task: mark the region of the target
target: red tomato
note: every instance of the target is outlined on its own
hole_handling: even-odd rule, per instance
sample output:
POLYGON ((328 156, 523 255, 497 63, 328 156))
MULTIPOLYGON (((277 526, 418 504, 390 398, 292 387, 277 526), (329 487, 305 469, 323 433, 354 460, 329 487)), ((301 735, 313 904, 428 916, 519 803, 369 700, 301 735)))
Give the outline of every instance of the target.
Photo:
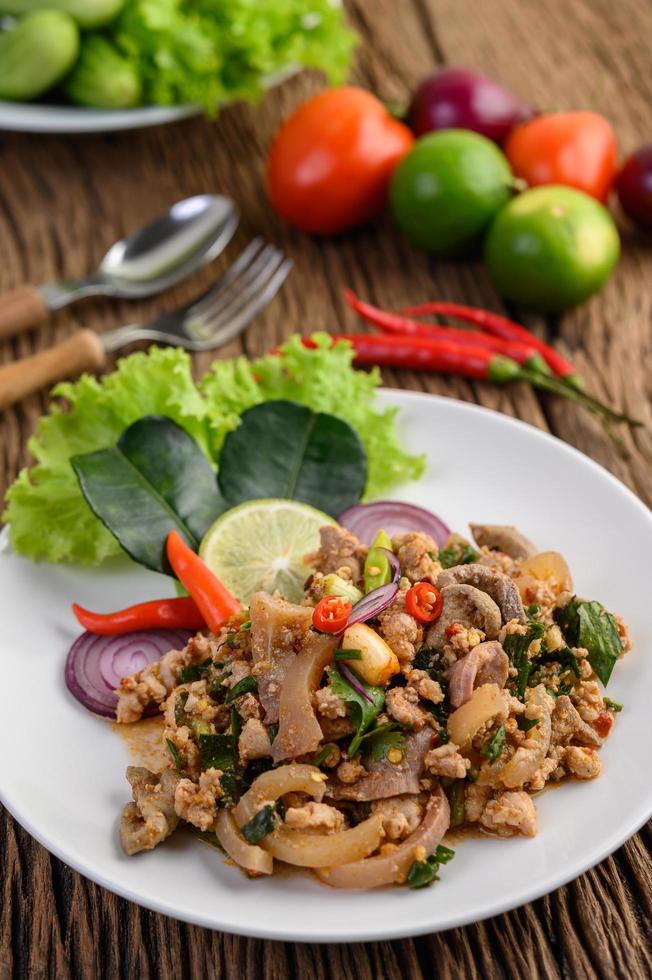
POLYGON ((406 608, 409 614, 420 623, 430 623, 438 619, 441 614, 443 604, 441 594, 434 586, 426 582, 419 582, 410 588, 406 594, 406 608))
POLYGON ((363 223, 381 211, 385 206, 390 177, 396 165, 414 144, 414 137, 409 128, 392 117, 381 102, 370 93, 356 87, 340 87, 327 90, 304 103, 282 124, 271 146, 267 163, 267 188, 272 205, 282 218, 309 234, 326 235, 338 233, 363 223))
POLYGON ((352 610, 352 604, 346 599, 340 596, 333 595, 322 598, 314 609, 312 622, 314 627, 323 632, 330 633, 338 633, 344 630, 352 610))
POLYGON ((616 174, 617 150, 613 131, 608 121, 600 115, 586 111, 543 115, 516 127, 507 138, 504 149, 515 175, 523 179, 531 186, 558 184, 574 187, 602 201, 606 198, 616 174))

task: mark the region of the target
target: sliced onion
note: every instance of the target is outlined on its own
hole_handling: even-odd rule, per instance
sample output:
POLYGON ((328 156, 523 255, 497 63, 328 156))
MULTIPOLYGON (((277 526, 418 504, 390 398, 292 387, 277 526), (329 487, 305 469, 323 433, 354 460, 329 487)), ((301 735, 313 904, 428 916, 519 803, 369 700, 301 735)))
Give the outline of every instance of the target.
POLYGON ((340 672, 349 685, 364 699, 373 704, 373 700, 364 688, 359 680, 350 668, 344 663, 339 663, 338 666, 340 672))
POLYGON ((364 544, 371 546, 378 531, 382 528, 391 538, 394 534, 410 531, 417 531, 429 534, 440 547, 444 545, 451 531, 440 518, 431 512, 418 506, 398 501, 383 500, 367 504, 354 505, 342 513, 338 519, 339 524, 351 531, 364 544))
POLYGON ((426 810, 423 820, 413 833, 393 851, 337 867, 322 867, 317 872, 320 879, 333 887, 342 888, 371 888, 404 881, 413 862, 432 855, 448 829, 450 822, 450 810, 448 801, 441 787, 437 787, 426 806, 426 810))
POLYGON ((377 849, 383 837, 383 819, 381 814, 374 814, 353 828, 330 834, 316 834, 280 827, 262 840, 261 845, 273 857, 295 866, 317 868, 326 866, 333 867, 359 861, 377 849))
MULTIPOLYGON (((99 715, 115 718, 118 699, 115 692, 123 678, 136 672, 159 660, 172 649, 184 649, 192 633, 185 630, 146 630, 111 636, 101 635, 85 632, 75 640, 68 654, 65 669, 65 681, 69 690, 85 707, 99 715)), ((159 710, 155 704, 150 710, 159 710)))
POLYGON ((291 763, 265 772, 255 779, 250 788, 241 798, 232 812, 238 826, 241 827, 253 818, 259 809, 289 792, 302 792, 312 797, 318 802, 322 801, 325 791, 325 775, 316 767, 305 764, 291 763))
POLYGON ((267 875, 273 872, 273 858, 269 853, 256 845, 249 844, 242 836, 230 812, 220 808, 216 819, 215 830, 218 839, 228 856, 251 875, 267 875))
POLYGON ((469 748, 473 738, 479 730, 496 716, 505 713, 505 706, 500 689, 497 684, 489 683, 476 688, 473 692, 471 698, 459 707, 449 717, 447 727, 449 738, 463 751, 469 748))

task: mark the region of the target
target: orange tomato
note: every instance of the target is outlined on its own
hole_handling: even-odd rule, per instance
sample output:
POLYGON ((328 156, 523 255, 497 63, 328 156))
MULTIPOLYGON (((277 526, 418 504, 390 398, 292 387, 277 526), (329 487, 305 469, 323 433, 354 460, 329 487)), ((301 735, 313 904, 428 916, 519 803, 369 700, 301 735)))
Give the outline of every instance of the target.
POLYGON ((414 137, 409 128, 391 116, 383 104, 372 94, 356 87, 338 87, 320 93, 299 107, 280 127, 270 149, 267 164, 267 188, 272 205, 280 216, 303 231, 317 235, 335 234, 363 223, 381 211, 386 203, 389 181, 395 166, 414 144, 414 137))
POLYGON ((574 187, 602 201, 606 198, 616 175, 617 151, 613 129, 604 117, 591 111, 546 114, 516 127, 507 138, 504 149, 515 175, 523 179, 531 186, 558 184, 574 187))

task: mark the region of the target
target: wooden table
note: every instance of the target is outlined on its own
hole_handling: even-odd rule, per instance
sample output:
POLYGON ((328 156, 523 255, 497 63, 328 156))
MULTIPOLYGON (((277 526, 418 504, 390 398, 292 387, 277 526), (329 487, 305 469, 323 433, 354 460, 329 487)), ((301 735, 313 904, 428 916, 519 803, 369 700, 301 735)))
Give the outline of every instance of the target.
MULTIPOLYGON (((0 816, 0 977, 150 977, 307 978, 536 977, 644 977, 652 975, 652 837, 650 825, 610 858, 568 886, 528 906, 477 925, 415 940, 348 946, 307 946, 242 939, 188 926, 137 907, 101 889, 53 858, 4 812, 0 816)), ((501 309, 483 265, 435 263, 409 247, 385 220, 337 241, 313 242, 279 224, 266 203, 262 177, 265 150, 280 119, 322 82, 304 74, 269 95, 260 109, 231 108, 215 123, 196 120, 144 132, 75 138, 0 135, 0 287, 77 275, 92 267, 110 242, 182 196, 212 189, 233 195, 244 213, 239 243, 260 232, 287 250, 297 265, 281 294, 240 340, 221 354, 260 354, 294 331, 359 328, 340 298, 345 285, 390 308, 437 296, 501 309)), ((624 153, 652 135, 651 4, 645 0, 405 0, 349 0, 350 16, 362 39, 354 78, 388 99, 405 100, 418 79, 439 63, 460 63, 481 68, 541 107, 592 108, 613 120, 624 153)), ((623 226, 623 258, 615 275, 599 296, 561 319, 528 321, 570 355, 597 395, 650 422, 652 287, 649 265, 650 242, 623 226)), ((583 411, 517 385, 503 389, 403 371, 387 372, 387 384, 474 400, 554 432, 607 467, 644 499, 650 499, 651 428, 623 434, 627 453, 618 452, 597 423, 583 411)), ((76 326, 87 324, 101 330, 162 308, 160 299, 138 306, 93 300, 55 317, 41 331, 0 348, 0 360, 8 361, 66 337, 76 326)), ((48 400, 43 392, 1 416, 1 490, 30 458, 25 443, 48 400)), ((164 303, 187 299, 203 284, 196 280, 179 288, 164 303)), ((197 370, 207 367, 210 357, 197 358, 197 370)))

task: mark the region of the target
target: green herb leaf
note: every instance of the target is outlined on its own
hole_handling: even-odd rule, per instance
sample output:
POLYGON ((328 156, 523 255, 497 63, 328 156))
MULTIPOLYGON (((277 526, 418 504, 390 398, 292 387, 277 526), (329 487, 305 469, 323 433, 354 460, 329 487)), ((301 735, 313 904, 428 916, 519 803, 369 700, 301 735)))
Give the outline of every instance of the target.
POLYGON ((226 437, 221 453, 218 480, 221 492, 230 507, 250 499, 263 497, 297 499, 335 517, 361 499, 367 477, 367 454, 358 434, 343 420, 288 401, 268 401, 243 413, 240 426, 226 437))
POLYGON ((178 681, 183 684, 193 682, 201 679, 213 664, 212 658, 208 658, 200 663, 187 665, 181 668, 178 675, 178 681))
POLYGON ((615 713, 620 713, 623 709, 623 704, 615 701, 605 696, 604 700, 604 704, 607 709, 615 713))
POLYGON ((358 649, 353 649, 341 648, 335 651, 333 659, 337 661, 340 660, 362 660, 362 651, 358 649))
POLYGON ((242 695, 253 692, 258 690, 258 679, 253 675, 248 675, 233 686, 228 692, 225 699, 225 704, 230 704, 242 695))
POLYGON ((367 732, 384 705, 385 696, 383 688, 366 685, 356 674, 356 678, 370 700, 364 697, 348 683, 337 668, 330 668, 328 673, 331 690, 346 702, 349 716, 357 727, 357 731, 348 747, 347 754, 352 758, 357 752, 363 735, 367 732))
POLYGON ((407 877, 407 883, 410 888, 420 888, 428 886, 439 879, 438 872, 441 865, 449 862, 454 857, 455 851, 443 845, 439 845, 433 855, 423 861, 415 861, 410 868, 407 877))
POLYGON ((528 655, 529 647, 533 641, 542 639, 545 633, 545 625, 531 620, 526 633, 522 634, 518 633, 510 634, 504 640, 503 647, 517 671, 516 681, 514 687, 515 694, 519 699, 523 699, 530 675, 533 667, 528 655))
POLYGON ((331 754, 333 749, 337 747, 334 743, 326 743, 313 758, 312 765, 320 767, 331 754))
POLYGON ((166 745, 169 751, 174 763, 175 767, 179 773, 182 771, 182 763, 180 754, 178 749, 175 743, 170 739, 166 739, 166 745))
POLYGON ((176 696, 174 712, 175 718, 175 722, 178 727, 185 723, 185 706, 189 696, 189 691, 182 691, 176 696))
POLYGON ((405 736, 396 723, 386 723, 377 727, 363 735, 359 742, 363 751, 368 751, 374 761, 379 761, 386 757, 388 752, 392 747, 403 751, 405 747, 405 736))
POLYGON ((480 751, 484 758, 493 764, 502 753, 505 747, 506 733, 505 725, 501 725, 492 739, 487 743, 483 745, 480 751))
POLYGON ((157 416, 148 416, 136 422, 124 431, 114 447, 72 457, 71 462, 88 505, 130 556, 137 562, 155 571, 171 574, 165 553, 167 534, 174 528, 194 550, 207 529, 223 509, 210 463, 195 441, 178 425, 170 419, 157 416))
POLYGON ((239 738, 242 730, 242 719, 235 706, 232 704, 230 713, 231 733, 236 740, 239 738))
POLYGON ((236 773, 236 752, 237 740, 235 735, 215 734, 203 734, 199 736, 200 762, 202 772, 211 768, 220 769, 223 774, 220 780, 220 784, 224 794, 220 801, 232 806, 238 799, 238 781, 236 773))
POLYGON ((437 558, 443 569, 447 569, 454 566, 459 565, 474 563, 478 561, 481 554, 468 544, 459 543, 439 550, 437 558))
POLYGON ((279 729, 279 725, 277 723, 273 723, 268 726, 268 736, 271 744, 274 740, 275 739, 279 729))
POLYGON ((451 827, 457 827, 462 825, 465 820, 465 786, 463 781, 458 780, 453 783, 449 791, 449 802, 451 815, 450 822, 451 827))
POLYGON ((428 670, 432 667, 434 652, 431 648, 421 647, 417 652, 412 663, 413 669, 428 670))
POLYGON ((555 611, 555 619, 561 629, 569 646, 585 648, 592 668, 605 687, 607 685, 616 662, 623 652, 622 643, 614 617, 597 601, 582 601, 574 597, 569 604, 555 611))
POLYGON ((538 718, 527 718, 523 715, 517 715, 517 725, 520 731, 527 732, 537 725, 539 720, 538 718))
POLYGON ((276 821, 275 807, 272 805, 266 805, 254 815, 252 819, 241 828, 242 834, 250 844, 258 844, 261 840, 275 829, 276 821))
POLYGON ((206 844, 214 848, 224 854, 226 854, 215 833, 211 831, 202 831, 190 824, 186 825, 189 827, 194 836, 198 838, 206 844))

